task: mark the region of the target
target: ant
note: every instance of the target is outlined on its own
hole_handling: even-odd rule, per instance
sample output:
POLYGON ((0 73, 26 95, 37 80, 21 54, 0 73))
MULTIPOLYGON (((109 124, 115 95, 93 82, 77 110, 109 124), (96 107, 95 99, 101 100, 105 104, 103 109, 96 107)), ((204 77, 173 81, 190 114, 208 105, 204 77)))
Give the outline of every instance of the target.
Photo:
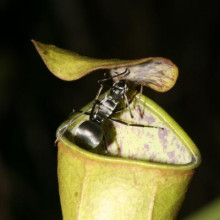
POLYGON ((89 115, 89 119, 82 122, 76 129, 74 135, 74 142, 82 146, 86 146, 87 148, 94 149, 98 147, 103 140, 104 146, 104 150, 107 154, 107 147, 104 133, 102 125, 105 120, 109 120, 124 124, 128 126, 145 127, 164 129, 162 128, 148 125, 136 124, 132 124, 110 117, 115 113, 117 113, 124 110, 124 109, 128 108, 131 116, 133 119, 133 115, 130 108, 130 105, 134 99, 137 93, 137 91, 129 102, 127 95, 129 90, 129 86, 127 80, 122 79, 131 72, 129 70, 127 67, 123 72, 116 74, 115 76, 111 76, 98 81, 100 87, 97 94, 94 102, 91 108, 90 108, 85 111, 76 111, 80 113, 80 114, 70 119, 69 122, 59 129, 56 142, 62 137, 75 120, 82 116, 84 114, 89 115), (114 82, 110 89, 109 93, 103 99, 99 100, 99 95, 100 97, 101 92, 105 85, 105 82, 117 77, 121 77, 120 79, 114 82), (117 109, 117 107, 123 100, 127 107, 121 109, 117 109))

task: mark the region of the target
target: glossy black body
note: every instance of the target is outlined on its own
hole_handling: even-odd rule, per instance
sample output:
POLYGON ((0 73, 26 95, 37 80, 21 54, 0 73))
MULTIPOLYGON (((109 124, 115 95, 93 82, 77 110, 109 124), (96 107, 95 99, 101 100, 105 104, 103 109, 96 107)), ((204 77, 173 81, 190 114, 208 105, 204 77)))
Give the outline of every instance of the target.
POLYGON ((114 83, 110 90, 109 94, 105 98, 100 101, 97 99, 93 105, 92 110, 91 109, 89 120, 87 120, 80 124, 78 128, 76 129, 75 134, 75 142, 81 144, 79 145, 84 145, 91 148, 96 148, 102 141, 104 137, 102 126, 103 121, 109 118, 113 113, 120 101, 124 100, 126 95, 127 90, 128 92, 128 87, 125 81, 124 80, 120 80, 120 81, 114 83))

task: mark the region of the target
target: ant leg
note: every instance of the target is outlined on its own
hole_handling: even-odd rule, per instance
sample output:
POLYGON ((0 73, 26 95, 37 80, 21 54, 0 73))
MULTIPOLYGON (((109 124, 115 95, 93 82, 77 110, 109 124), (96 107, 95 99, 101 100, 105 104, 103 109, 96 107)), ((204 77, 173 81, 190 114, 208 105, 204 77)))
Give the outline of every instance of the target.
MULTIPOLYGON (((140 98, 143 93, 143 85, 140 85, 140 89, 139 94, 137 101, 138 104, 140 102, 140 98)), ((143 116, 144 112, 144 107, 142 111, 140 108, 140 112, 143 116)))
MULTIPOLYGON (((73 115, 75 113, 82 113, 86 115, 90 115, 90 112, 88 112, 92 109, 91 108, 85 111, 73 109, 74 110, 73 115)), ((83 114, 79 115, 81 116, 83 114)))
POLYGON ((111 120, 115 122, 123 124, 127 126, 141 127, 145 127, 154 128, 165 129, 160 127, 147 125, 139 124, 134 124, 125 122, 114 118, 109 118, 109 120, 111 120))
POLYGON ((128 101, 128 104, 126 103, 127 106, 122 108, 116 109, 112 112, 114 113, 118 113, 128 108, 129 107, 130 109, 130 105, 134 100, 135 98, 138 93, 136 89, 134 96, 128 101))
MULTIPOLYGON (((141 85, 140 88, 139 94, 142 95, 143 93, 143 85, 141 85)), ((140 95, 138 100, 139 102, 140 99, 140 95)))
POLYGON ((92 107, 92 109, 90 113, 90 120, 92 120, 92 119, 96 105, 99 104, 100 100, 99 102, 99 97, 104 86, 104 85, 100 83, 100 87, 96 95, 94 103, 92 107))
MULTIPOLYGON (((89 110, 90 112, 92 108, 89 108, 85 111, 80 110, 76 109, 73 108, 73 109, 69 116, 70 117, 76 113, 83 113, 87 115, 91 114, 90 113, 89 110)), ((81 116, 80 114, 79 118, 81 116)), ((76 119, 77 119, 77 118, 76 117, 76 119)))
POLYGON ((140 102, 140 98, 143 93, 143 85, 140 86, 139 96, 137 101, 140 102))
POLYGON ((95 100, 99 100, 98 99, 104 86, 103 84, 100 84, 100 87, 96 95, 95 100))
POLYGON ((104 148, 104 153, 107 154, 108 152, 106 140, 104 135, 103 134, 103 138, 104 148))
POLYGON ((132 113, 128 99, 126 95, 127 94, 124 94, 126 105, 129 109, 130 114, 131 118, 135 118, 134 117, 132 113))
POLYGON ((104 86, 108 88, 110 88, 112 87, 104 83, 108 80, 111 80, 111 78, 107 78, 109 79, 104 79, 98 80, 98 84, 104 86))

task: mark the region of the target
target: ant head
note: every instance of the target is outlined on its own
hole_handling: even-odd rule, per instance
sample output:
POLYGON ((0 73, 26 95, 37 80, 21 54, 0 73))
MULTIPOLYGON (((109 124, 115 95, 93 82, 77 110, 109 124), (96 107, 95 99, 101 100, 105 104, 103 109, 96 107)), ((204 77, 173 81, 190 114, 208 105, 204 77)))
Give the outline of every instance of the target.
POLYGON ((112 98, 118 101, 123 100, 124 98, 124 96, 128 89, 127 85, 125 81, 126 80, 121 80, 116 82, 115 82, 113 86, 110 91, 111 97, 112 95, 112 98))

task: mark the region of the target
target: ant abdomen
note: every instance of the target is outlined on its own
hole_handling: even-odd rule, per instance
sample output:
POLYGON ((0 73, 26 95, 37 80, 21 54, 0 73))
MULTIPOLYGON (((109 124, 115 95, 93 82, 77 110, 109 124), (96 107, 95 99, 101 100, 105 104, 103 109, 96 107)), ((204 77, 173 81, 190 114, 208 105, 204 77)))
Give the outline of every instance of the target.
POLYGON ((101 127, 101 125, 94 121, 90 120, 87 120, 85 121, 79 125, 75 132, 74 140, 76 144, 77 144, 80 146, 85 146, 91 149, 97 148, 100 143, 102 142, 103 136, 103 131, 101 127))

